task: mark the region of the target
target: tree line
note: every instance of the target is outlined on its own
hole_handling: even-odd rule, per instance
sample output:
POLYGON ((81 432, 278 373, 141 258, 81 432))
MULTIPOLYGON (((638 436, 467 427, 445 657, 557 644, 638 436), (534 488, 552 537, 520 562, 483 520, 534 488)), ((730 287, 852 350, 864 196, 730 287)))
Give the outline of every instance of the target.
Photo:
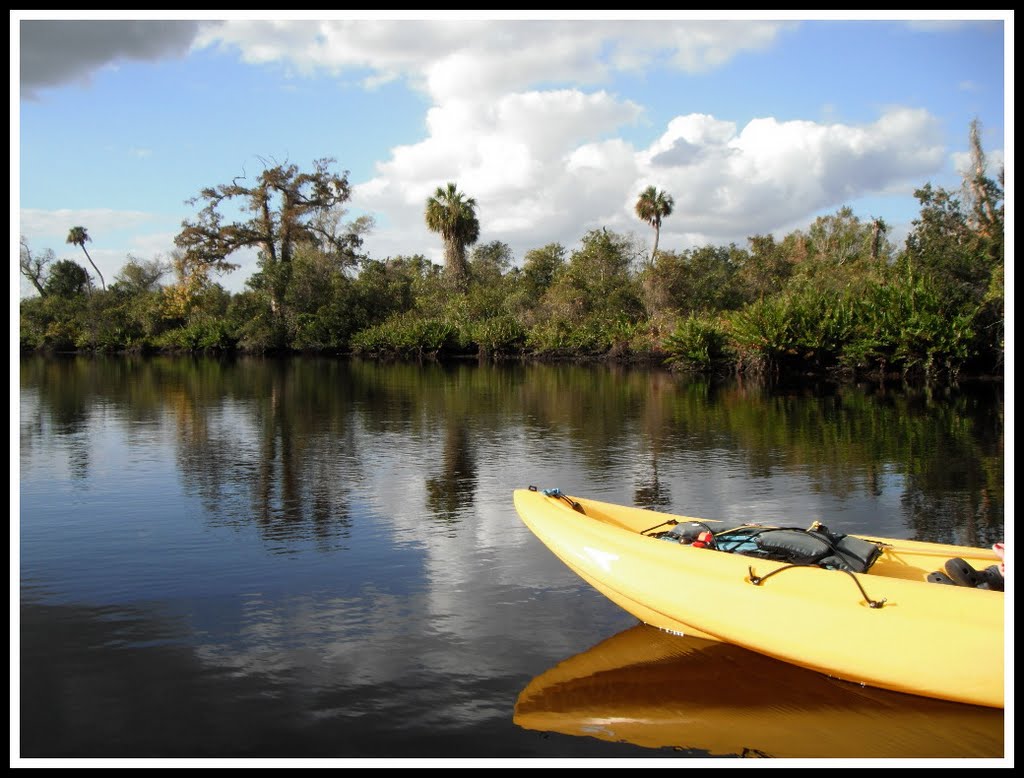
POLYGON ((651 254, 638 236, 598 228, 583 235, 576 250, 554 243, 528 250, 518 264, 509 245, 498 241, 481 243, 476 201, 449 181, 424 202, 424 222, 444 243, 444 266, 435 265, 421 254, 374 259, 362 251, 363 238, 374 226, 370 216, 345 221, 351 191, 347 173, 334 172, 334 159, 317 160, 308 172, 291 164, 268 166, 257 178, 203 189, 190 203, 199 209, 194 219, 184 221, 169 259, 130 257, 109 286, 84 247, 91 239, 85 226, 71 227, 66 242, 81 248, 99 281, 99 289, 84 266, 21 242, 20 270, 38 293, 20 302, 20 343, 23 351, 190 351, 315 352, 393 358, 455 357, 646 360, 682 370, 912 376, 1002 375, 1004 342, 1004 175, 990 178, 976 120, 970 127, 971 165, 958 192, 926 184, 914 192, 921 209, 903 246, 892 245, 883 219, 862 220, 847 206, 783 237, 753 235, 745 245, 706 246, 678 251, 659 249, 661 225, 675 209, 672 195, 649 185, 634 205, 637 218, 655 230, 651 254), (257 269, 239 294, 226 291, 215 277, 234 268, 232 254, 246 248, 258 251, 257 269), (229 220, 226 211, 248 216, 229 220))

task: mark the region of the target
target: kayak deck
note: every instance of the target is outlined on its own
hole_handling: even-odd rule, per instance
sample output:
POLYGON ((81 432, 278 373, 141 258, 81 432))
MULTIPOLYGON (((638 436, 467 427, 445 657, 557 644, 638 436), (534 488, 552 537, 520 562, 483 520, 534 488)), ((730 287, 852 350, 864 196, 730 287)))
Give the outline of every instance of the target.
MULTIPOLYGON (((1000 558, 991 549, 855 534, 859 538, 879 545, 882 553, 867 572, 867 575, 924 582, 930 574, 943 568, 947 561, 954 558, 962 559, 976 569, 980 570, 1000 562, 1000 558)), ((757 523, 731 522, 666 513, 638 507, 618 505, 564 494, 563 498, 580 507, 574 509, 594 520, 628 532, 646 535, 678 523, 695 522, 706 524, 714 533, 742 528, 769 526, 757 523)))

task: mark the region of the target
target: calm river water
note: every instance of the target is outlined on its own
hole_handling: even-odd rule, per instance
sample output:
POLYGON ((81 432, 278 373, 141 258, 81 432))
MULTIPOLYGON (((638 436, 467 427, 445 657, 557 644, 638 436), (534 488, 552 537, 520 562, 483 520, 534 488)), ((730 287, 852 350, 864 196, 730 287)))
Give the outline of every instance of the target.
POLYGON ((687 380, 660 371, 571 366, 391 365, 330 359, 32 358, 20 360, 20 523, 12 550, 20 567, 20 650, 11 671, 20 701, 12 749, 25 759, 363 758, 404 760, 771 757, 1004 758, 1004 714, 996 711, 859 688, 725 646, 664 634, 638 623, 574 575, 525 528, 512 506, 512 490, 530 485, 697 516, 806 524, 819 518, 834 529, 984 546, 1004 538, 1003 387, 991 383, 948 391, 806 385, 788 389, 687 380))

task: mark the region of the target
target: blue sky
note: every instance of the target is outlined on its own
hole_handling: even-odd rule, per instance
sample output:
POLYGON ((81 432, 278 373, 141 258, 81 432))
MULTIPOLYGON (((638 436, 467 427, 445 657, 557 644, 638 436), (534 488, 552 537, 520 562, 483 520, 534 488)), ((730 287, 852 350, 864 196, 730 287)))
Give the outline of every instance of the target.
MULTIPOLYGON (((653 233, 632 211, 638 192, 652 183, 675 197, 675 212, 662 224, 661 249, 745 243, 752 234, 786 234, 848 204, 861 219, 884 218, 900 244, 919 208, 912 191, 926 183, 957 189, 971 121, 977 117, 992 173, 1006 163, 1008 203, 1012 200, 1012 11, 960 12, 908 19, 794 12, 721 20, 608 12, 608 17, 474 18, 438 12, 418 20, 379 17, 246 19, 215 12, 162 12, 165 21, 147 21, 141 12, 131 21, 12 11, 12 243, 23 235, 32 249, 85 262, 79 248, 64 243, 69 227, 83 225, 92 237, 88 250, 109 283, 129 258, 168 258, 182 222, 198 212, 185 202, 203 189, 284 161, 309 170, 314 159, 333 157, 355 187, 346 219, 366 214, 375 220, 363 247, 374 258, 421 253, 440 264, 442 242, 423 225, 423 201, 448 180, 477 201, 482 240, 509 243, 518 262, 528 250, 557 242, 572 250, 588 230, 605 226, 652 244, 653 233)), ((256 267, 254 255, 239 255, 240 269, 216 280, 238 292, 256 267)), ((14 268, 12 287, 29 294, 14 268)))

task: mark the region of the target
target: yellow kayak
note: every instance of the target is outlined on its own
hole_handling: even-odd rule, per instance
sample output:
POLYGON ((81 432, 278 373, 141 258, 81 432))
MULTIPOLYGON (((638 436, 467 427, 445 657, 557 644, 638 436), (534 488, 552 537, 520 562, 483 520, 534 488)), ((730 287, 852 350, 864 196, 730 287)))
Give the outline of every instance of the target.
MULTIPOLYGON (((993 550, 878 537, 842 536, 855 555, 867 548, 873 553, 865 572, 768 558, 744 550, 722 551, 732 543, 755 541, 761 525, 735 525, 602 502, 533 488, 514 490, 514 504, 521 519, 556 556, 604 595, 645 623, 678 634, 728 643, 838 679, 921 696, 996 708, 1004 707, 1004 595, 1000 589, 953 584, 942 572, 952 560, 975 572, 992 569, 1001 561, 993 550), (674 542, 670 533, 686 534, 692 526, 709 529, 694 542, 674 542)), ((762 536, 800 541, 799 533, 790 531, 762 536)))
POLYGON ((710 757, 853 759, 903 758, 930 759, 961 758, 989 759, 1004 758, 1004 711, 996 708, 966 705, 850 684, 751 652, 735 645, 672 634, 639 623, 538 675, 522 690, 515 705, 513 722, 524 729, 627 743, 650 749, 670 749, 710 757))

